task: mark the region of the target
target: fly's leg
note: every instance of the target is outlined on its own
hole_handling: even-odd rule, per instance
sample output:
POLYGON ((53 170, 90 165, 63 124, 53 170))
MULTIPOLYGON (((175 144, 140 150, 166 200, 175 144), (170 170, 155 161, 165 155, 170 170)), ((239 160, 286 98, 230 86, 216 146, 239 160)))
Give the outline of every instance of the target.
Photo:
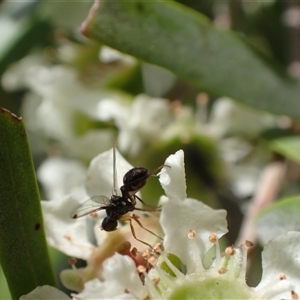
POLYGON ((146 231, 162 240, 164 239, 162 238, 161 237, 157 235, 153 232, 142 225, 142 224, 138 219, 140 218, 136 215, 134 214, 132 214, 131 219, 137 222, 138 225, 146 231))
POLYGON ((146 245, 152 249, 154 248, 149 244, 148 243, 141 240, 137 238, 134 227, 132 223, 132 220, 134 220, 140 227, 148 232, 153 235, 162 240, 164 240, 159 236, 155 234, 155 233, 148 229, 144 227, 140 221, 138 220, 139 218, 138 216, 134 214, 130 215, 126 214, 128 215, 124 215, 120 220, 129 221, 130 226, 133 237, 138 241, 146 245))
MULTIPOLYGON (((143 205, 151 208, 153 210, 142 210, 145 211, 161 211, 160 207, 157 207, 146 204, 141 198, 136 195, 134 195, 143 205)), ((134 208, 137 210, 141 210, 143 209, 134 208)))
POLYGON ((152 249, 154 248, 149 244, 148 243, 141 240, 137 238, 135 232, 132 222, 133 219, 132 218, 128 218, 130 219, 128 220, 130 225, 131 231, 134 238, 138 241, 146 245, 152 249))

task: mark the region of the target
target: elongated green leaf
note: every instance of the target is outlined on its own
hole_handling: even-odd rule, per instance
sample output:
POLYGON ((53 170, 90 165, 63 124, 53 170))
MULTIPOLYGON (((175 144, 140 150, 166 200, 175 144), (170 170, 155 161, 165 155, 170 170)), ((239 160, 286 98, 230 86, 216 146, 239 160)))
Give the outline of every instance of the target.
POLYGON ((166 1, 99 1, 82 27, 82 33, 121 51, 130 54, 148 62, 167 68, 196 86, 221 95, 227 96, 255 107, 279 114, 285 114, 295 118, 300 118, 299 101, 300 85, 281 76, 273 70, 257 55, 247 45, 242 39, 232 32, 219 29, 213 26, 206 17, 176 2, 166 1))
POLYGON ((20 296, 28 293, 37 286, 46 284, 55 285, 55 281, 48 254, 44 231, 43 221, 38 190, 27 138, 22 119, 4 109, 0 108, 0 160, 1 164, 0 175, 0 261, 13 299, 19 299, 20 296))
POLYGON ((270 240, 279 235, 285 234, 289 231, 299 231, 300 225, 300 196, 284 199, 270 206, 259 214, 256 221, 256 226, 258 235, 261 242, 265 244, 270 240))

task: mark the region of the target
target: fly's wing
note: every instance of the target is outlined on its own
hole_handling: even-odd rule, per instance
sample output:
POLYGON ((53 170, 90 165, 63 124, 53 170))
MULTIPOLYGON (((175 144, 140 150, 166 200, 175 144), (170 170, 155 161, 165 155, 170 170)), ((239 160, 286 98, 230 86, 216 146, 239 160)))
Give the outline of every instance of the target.
POLYGON ((101 195, 103 196, 94 196, 84 202, 75 209, 74 209, 70 215, 71 218, 76 219, 94 212, 107 208, 110 204, 110 200, 108 197, 101 195))

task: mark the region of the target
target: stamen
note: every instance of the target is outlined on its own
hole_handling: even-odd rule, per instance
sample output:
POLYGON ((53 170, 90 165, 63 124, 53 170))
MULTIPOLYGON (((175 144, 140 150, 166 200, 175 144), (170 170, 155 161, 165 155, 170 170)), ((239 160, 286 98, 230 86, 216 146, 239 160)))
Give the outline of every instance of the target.
POLYGON ((245 244, 242 245, 234 249, 235 253, 234 253, 232 262, 230 262, 230 268, 229 266, 230 271, 232 268, 234 278, 237 278, 243 281, 247 280, 246 279, 246 277, 247 257, 248 249, 254 245, 249 241, 245 241, 245 244))
POLYGON ((154 278, 152 281, 154 285, 154 286, 158 286, 159 282, 160 282, 160 278, 154 278))
POLYGON ((76 265, 77 261, 77 259, 72 257, 68 259, 68 263, 72 266, 72 265, 76 265))
POLYGON ((144 272, 143 274, 145 278, 145 286, 147 290, 148 295, 153 299, 161 299, 161 295, 158 291, 156 287, 157 286, 157 282, 155 279, 154 283, 150 278, 147 272, 144 272))
POLYGON ((71 236, 69 235, 64 235, 63 237, 67 240, 71 242, 72 240, 71 236))
POLYGON ((281 277, 280 273, 279 276, 272 279, 267 284, 262 287, 258 288, 257 291, 261 294, 261 298, 266 299, 276 298, 276 295, 289 291, 291 291, 291 296, 293 292, 293 289, 292 291, 293 285, 288 281, 281 277))
POLYGON ((145 273, 146 272, 146 268, 144 266, 140 265, 137 267, 137 272, 140 273, 145 273))
POLYGON ((73 258, 69 258, 68 261, 68 262, 71 266, 73 270, 77 270, 76 266, 77 260, 78 259, 71 257, 73 258))
POLYGON ((291 292, 292 300, 299 300, 299 296, 293 289, 291 292))
POLYGON ((215 233, 211 233, 209 237, 209 241, 212 243, 216 243, 216 242, 218 239, 217 235, 215 233))
MULTIPOLYGON (((215 264, 215 267, 220 269, 217 270, 219 274, 223 274, 227 272, 228 272, 228 266, 232 256, 236 253, 234 248, 232 246, 225 248, 225 257, 224 255, 221 259, 220 257, 221 262, 220 264, 218 263, 215 264)), ((219 244, 220 243, 216 243, 216 248, 219 244)), ((219 252, 219 249, 216 249, 216 252, 219 252)), ((230 265, 232 268, 232 263, 230 265)), ((217 258, 216 259, 217 261, 217 258)))
POLYGON ((169 274, 166 273, 159 268, 160 267, 154 266, 154 268, 160 277, 163 281, 165 283, 169 286, 169 287, 174 285, 174 281, 170 279, 170 278, 169 274))
POLYGON ((168 258, 166 254, 164 253, 166 252, 162 252, 161 255, 161 256, 167 265, 175 275, 177 277, 180 279, 184 279, 185 277, 185 275, 180 272, 172 263, 168 258))
POLYGON ((250 241, 246 240, 244 246, 245 246, 247 250, 251 248, 251 246, 252 248, 254 244, 250 241))
POLYGON ((220 265, 215 264, 215 268, 216 268, 218 273, 221 274, 223 274, 227 272, 228 270, 228 266, 231 256, 227 255, 226 255, 222 257, 222 260, 220 265), (225 269, 226 271, 226 272, 224 271, 225 269), (218 268, 220 269, 217 269, 218 268))
POLYGON ((188 234, 188 238, 190 239, 194 239, 196 236, 196 231, 194 230, 190 230, 188 234))
POLYGON ((153 247, 155 248, 153 248, 156 253, 161 253, 163 251, 163 247, 162 243, 158 243, 153 247))
POLYGON ((229 263, 228 268, 230 270, 233 277, 234 278, 241 278, 241 280, 245 280, 245 276, 246 268, 243 268, 244 256, 244 248, 245 247, 241 246, 237 248, 235 248, 235 254, 232 256, 230 256, 230 259, 229 263))
POLYGON ((225 250, 225 253, 230 256, 233 256, 235 254, 235 250, 233 246, 229 246, 231 247, 227 247, 225 250))
POLYGON ((215 244, 215 260, 213 264, 212 268, 218 272, 223 268, 221 268, 220 267, 221 261, 221 255, 220 246, 218 240, 217 234, 215 233, 211 233, 208 238, 211 243, 215 244), (219 267, 220 269, 219 271, 219 267))
POLYGON ((284 273, 280 273, 279 276, 279 280, 285 280, 286 279, 286 275, 284 273))
POLYGON ((148 260, 149 263, 153 266, 155 266, 157 262, 157 258, 153 256, 151 256, 148 260))
POLYGON ((242 263, 240 271, 240 278, 244 280, 246 280, 247 261, 248 250, 253 246, 253 243, 249 241, 246 240, 244 245, 242 249, 242 263))
POLYGON ((218 271, 219 274, 223 274, 227 273, 228 270, 225 268, 220 268, 218 271))
POLYGON ((143 258, 147 260, 151 257, 151 253, 150 253, 149 249, 146 249, 142 254, 143 258))

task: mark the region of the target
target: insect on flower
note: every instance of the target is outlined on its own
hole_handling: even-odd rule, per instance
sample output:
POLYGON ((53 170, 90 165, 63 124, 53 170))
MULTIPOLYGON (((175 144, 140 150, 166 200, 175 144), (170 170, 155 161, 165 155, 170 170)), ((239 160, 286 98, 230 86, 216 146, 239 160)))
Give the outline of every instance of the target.
POLYGON ((132 233, 135 239, 144 244, 152 248, 149 244, 137 238, 132 223, 132 219, 143 229, 161 239, 158 235, 144 227, 135 214, 128 216, 127 213, 135 210, 148 211, 148 210, 136 207, 136 198, 146 206, 151 207, 150 205, 145 204, 141 198, 135 194, 142 189, 150 176, 157 176, 156 172, 165 165, 158 167, 154 172, 150 173, 148 169, 141 167, 136 167, 129 170, 123 177, 123 184, 120 188, 122 194, 118 196, 116 185, 117 172, 116 169, 116 160, 115 145, 113 148, 113 192, 111 198, 103 195, 98 196, 94 196, 84 202, 71 213, 71 218, 76 219, 101 210, 106 210, 106 217, 102 220, 101 228, 106 231, 113 231, 117 229, 119 219, 120 220, 129 221, 132 233))

